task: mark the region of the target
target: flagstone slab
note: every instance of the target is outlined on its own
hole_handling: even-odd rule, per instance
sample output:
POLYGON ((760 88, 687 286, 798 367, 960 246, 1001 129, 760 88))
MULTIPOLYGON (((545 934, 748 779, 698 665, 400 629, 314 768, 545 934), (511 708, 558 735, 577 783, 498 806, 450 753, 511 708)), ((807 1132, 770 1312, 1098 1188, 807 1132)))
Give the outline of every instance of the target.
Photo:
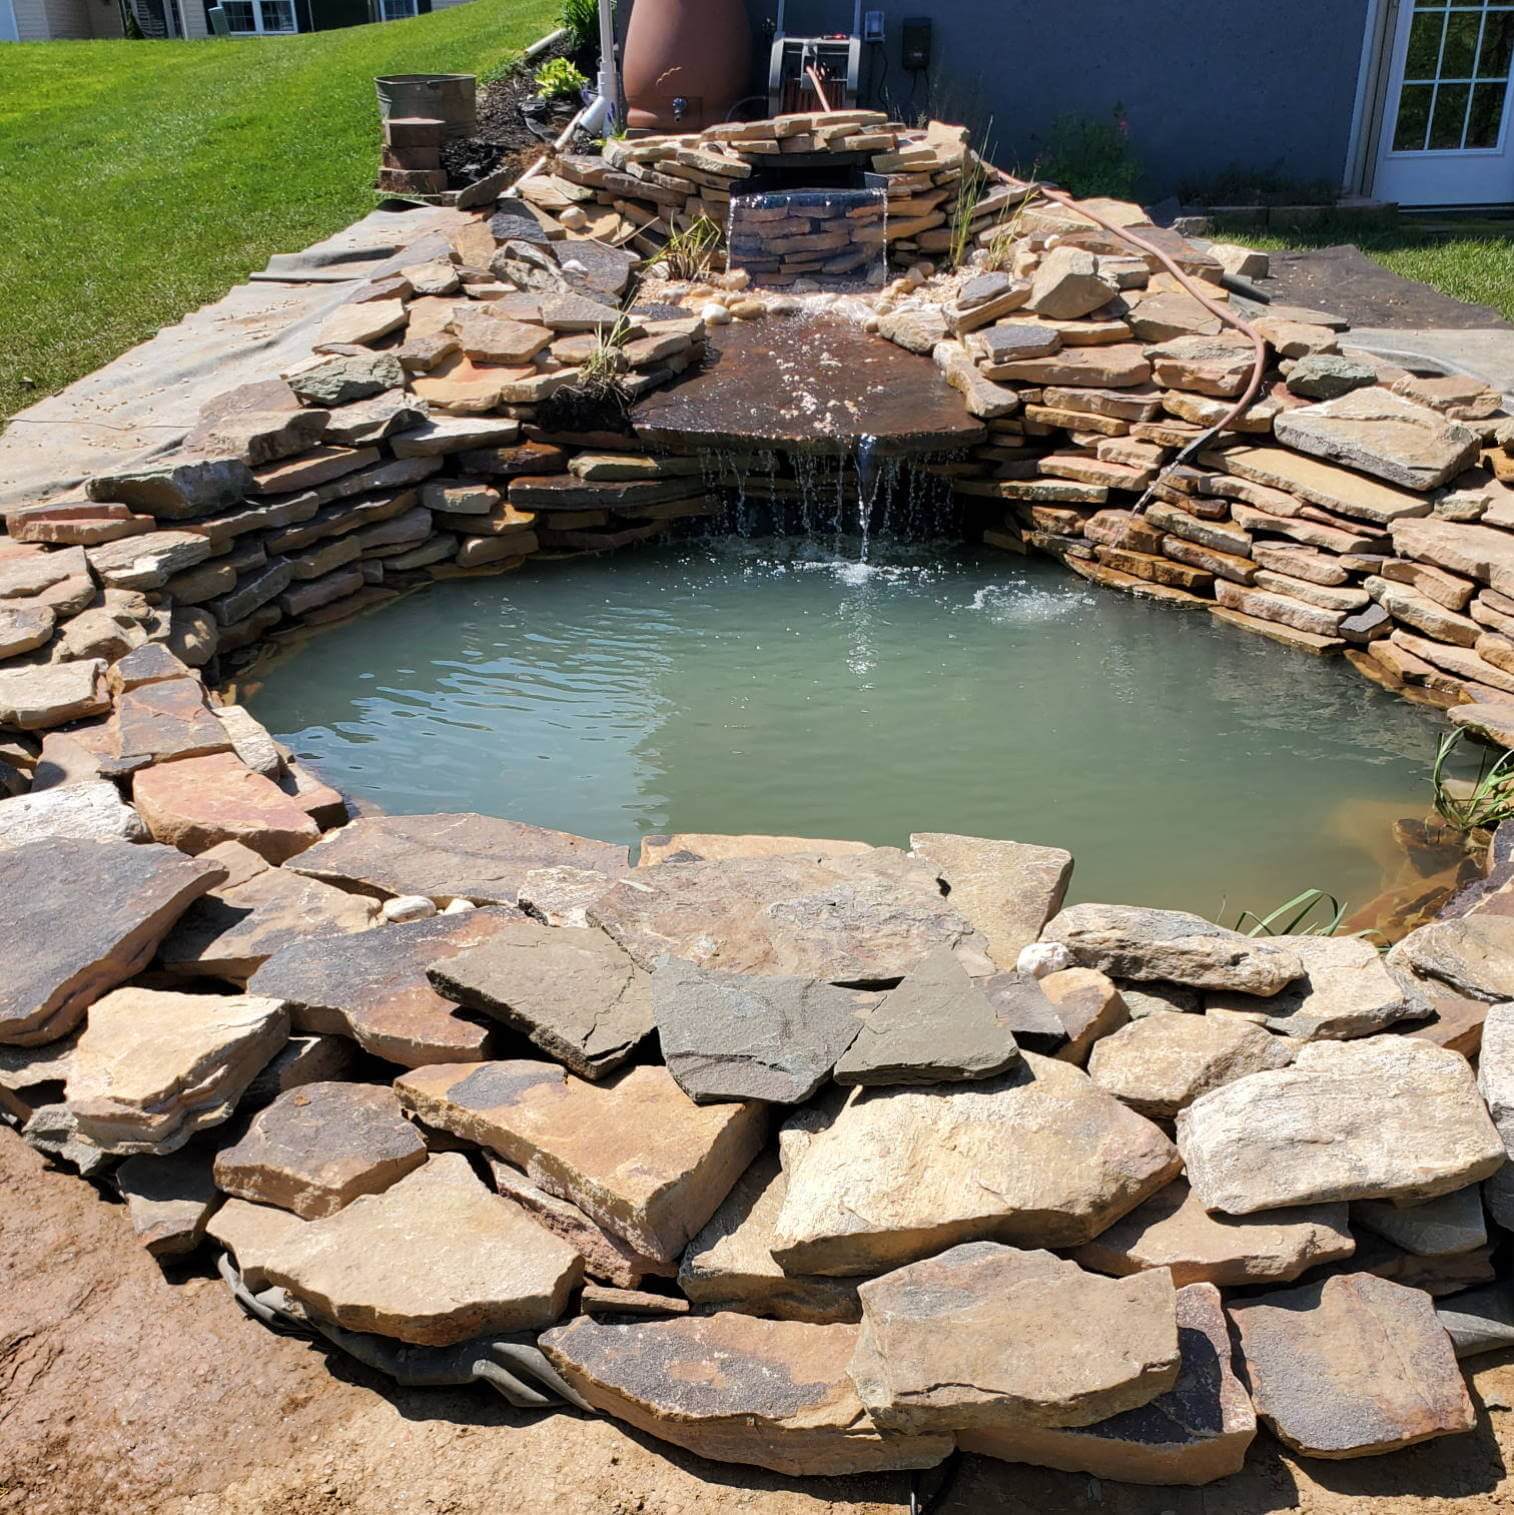
POLYGON ((701 967, 678 958, 661 959, 650 979, 652 1004, 663 1060, 683 1091, 700 1104, 751 1098, 779 1104, 803 1104, 831 1077, 832 1068, 880 1007, 880 995, 795 976, 734 973, 701 967))
POLYGON ((1200 1282, 1178 1289, 1176 1299, 1180 1368, 1174 1387, 1146 1404, 1083 1427, 1029 1426, 995 1430, 975 1429, 959 1434, 958 1445, 964 1451, 1126 1483, 1193 1486, 1210 1483, 1240 1471, 1256 1432, 1256 1416, 1245 1388, 1231 1367, 1231 1345, 1219 1290, 1200 1282))
POLYGON ((0 987, 0 1043, 35 1045, 56 1040, 75 1030, 91 1002, 142 970, 173 923, 193 902, 226 876, 224 868, 154 844, 56 838, 0 850, 0 957, 8 966, 0 987))
POLYGON ((369 1053, 404 1067, 478 1061, 487 1055, 489 1031, 456 1014, 455 1005, 437 992, 426 975, 431 966, 487 941, 519 918, 514 910, 491 909, 379 927, 371 931, 301 941, 272 955, 248 982, 252 992, 274 994, 288 1002, 296 1030, 349 1036, 369 1053))
POLYGON ((1430 1258, 1455 1257, 1487 1246, 1488 1238, 1481 1187, 1475 1184, 1414 1205, 1398 1205, 1382 1200, 1359 1201, 1351 1207, 1352 1224, 1367 1229, 1414 1256, 1430 1258))
POLYGON ((1390 968, 1405 967, 1473 999, 1494 1003, 1514 999, 1514 916, 1476 911, 1461 917, 1434 921, 1413 931, 1396 943, 1385 959, 1390 968))
POLYGON ((194 1147, 165 1156, 140 1156, 128 1158, 114 1171, 115 1184, 125 1202, 134 1237, 153 1257, 161 1259, 185 1256, 198 1248, 208 1223, 221 1200, 212 1177, 211 1152, 194 1147))
POLYGON ((1420 494, 1403 490, 1380 481, 1283 447, 1244 444, 1228 446, 1202 457, 1201 462, 1218 462, 1229 475, 1269 488, 1278 489, 1330 511, 1382 525, 1430 515, 1430 502, 1420 494))
POLYGON ((689 1300, 708 1309, 730 1309, 757 1316, 822 1323, 860 1321, 861 1309, 855 1280, 786 1274, 771 1255, 777 1219, 787 1192, 787 1178, 776 1152, 768 1151, 759 1155, 737 1182, 713 1216, 689 1244, 678 1269, 678 1285, 689 1300))
POLYGON ((849 1474, 934 1466, 948 1456, 953 1446, 950 1436, 902 1437, 879 1431, 868 1417, 846 1372, 858 1329, 846 1324, 819 1325, 726 1314, 621 1324, 603 1324, 584 1317, 544 1334, 538 1344, 574 1388, 597 1409, 662 1440, 712 1460, 755 1465, 792 1476, 849 1474))
POLYGON ((791 1171, 772 1252, 785 1271, 841 1276, 876 1273, 962 1242, 985 1239, 1025 1245, 1074 1246, 1093 1237, 1167 1183, 1179 1170, 1178 1152, 1157 1127, 1097 1088, 1081 1069, 1024 1052, 1015 1068, 995 1079, 957 1086, 858 1090, 833 1122, 816 1136, 791 1171))
POLYGON ((1175 1386, 1180 1361, 1173 1280, 1162 1269, 1114 1279, 1091 1273, 1049 1252, 975 1241, 861 1284, 863 1322, 850 1372, 868 1412, 881 1429, 910 1433, 1008 1429, 1023 1426, 1084 1426, 1146 1403, 1175 1386))
POLYGON ((647 836, 641 840, 637 866, 645 868, 667 861, 715 861, 738 857, 808 856, 816 859, 872 852, 871 844, 853 841, 753 834, 722 834, 682 832, 647 836))
POLYGON ((106 662, 101 658, 87 658, 53 664, 20 665, 0 669, 0 725, 23 731, 42 731, 109 710, 110 698, 105 679, 106 662))
POLYGON ((1177 1137, 1190 1182, 1207 1209, 1244 1215, 1288 1205, 1359 1199, 1426 1200, 1489 1177, 1504 1165, 1505 1151, 1463 1055, 1422 1041, 1391 1035, 1350 1042, 1312 1042, 1301 1047, 1292 1066, 1251 1075, 1206 1094, 1177 1116, 1177 1137))
POLYGON ((81 1140, 114 1155, 167 1154, 183 1146, 196 1132, 226 1121, 254 1077, 288 1040, 288 1012, 278 999, 247 995, 186 994, 130 986, 114 990, 89 1007, 87 1021, 72 1052, 65 1082, 65 1099, 81 1140))
POLYGON ((1449 1337, 1438 1321, 1429 1294, 1365 1274, 1344 1274, 1316 1283, 1233 1303, 1229 1306, 1257 1413, 1284 1445, 1304 1455, 1333 1459, 1378 1455, 1442 1436, 1474 1430, 1477 1420, 1449 1337))
POLYGON ((131 797, 154 838, 196 855, 225 841, 240 841, 274 864, 281 863, 310 847, 320 836, 319 825, 271 780, 253 771, 233 752, 153 765, 134 774, 131 797))
POLYGON ((871 1008, 862 1007, 862 1025, 834 1068, 838 1084, 863 1086, 952 1083, 992 1077, 1005 1071, 1019 1058, 1019 1048, 984 987, 990 980, 972 980, 949 947, 935 948, 871 1008))
MULTIPOLYGON (((179 974, 212 976, 244 984, 268 959, 284 949, 312 939, 349 934, 370 929, 378 922, 378 902, 281 869, 264 866, 250 877, 223 885, 206 894, 187 910, 161 945, 159 958, 164 967, 179 974)), ((242 849, 238 843, 226 843, 202 856, 222 855, 224 847, 242 849)))
POLYGON ((206 1236, 232 1255, 244 1285, 253 1292, 260 1292, 271 1285, 264 1265, 279 1243, 302 1230, 309 1224, 291 1213, 271 1206, 256 1205, 235 1197, 224 1201, 211 1217, 206 1227, 206 1236))
POLYGON ((1295 450, 1347 466, 1417 491, 1427 491, 1444 484, 1477 461, 1478 438, 1467 426, 1381 388, 1358 389, 1336 399, 1282 411, 1273 425, 1276 439, 1295 450))
POLYGON ((573 866, 618 876, 628 871, 627 851, 620 846, 511 821, 467 813, 408 816, 363 816, 329 835, 300 858, 295 870, 353 891, 380 896, 423 895, 441 904, 460 897, 478 905, 514 905, 525 874, 544 867, 573 866))
POLYGON ((1272 939, 1302 961, 1305 974, 1265 1000, 1231 993, 1210 994, 1205 1001, 1207 1010, 1246 1018, 1272 1031, 1299 1040, 1344 1039, 1373 1035, 1400 1021, 1427 1018, 1432 1007, 1391 972, 1372 942, 1357 937, 1289 936, 1272 939))
POLYGON ((321 1318, 349 1330, 374 1333, 421 1346, 447 1346, 487 1333, 539 1329, 558 1320, 582 1274, 582 1258, 566 1243, 537 1225, 522 1209, 487 1189, 462 1153, 438 1154, 381 1193, 361 1196, 332 1215, 308 1223, 274 1241, 262 1265, 265 1275, 321 1318))
POLYGON ((878 848, 866 853, 822 858, 782 856, 664 864, 621 880, 588 914, 647 969, 664 955, 731 972, 783 974, 861 985, 900 978, 935 946, 974 946, 978 941, 970 923, 945 900, 932 872, 894 849, 878 848))
POLYGON ((95 779, 38 790, 0 800, 0 848, 13 848, 45 840, 77 840, 101 842, 147 840, 147 828, 134 810, 122 800, 118 787, 108 779, 95 779))
POLYGON ((1356 1250, 1344 1202, 1280 1208, 1247 1217, 1208 1213, 1185 1179, 1179 1177, 1074 1252, 1074 1260, 1086 1268, 1118 1275, 1146 1269, 1167 1269, 1180 1287, 1198 1282, 1224 1286, 1290 1282, 1315 1265, 1349 1259, 1356 1250))
POLYGON ((522 879, 518 891, 517 905, 534 919, 555 927, 586 928, 590 926, 588 911, 613 885, 614 877, 594 869, 560 866, 530 870, 522 879))
POLYGON ((982 934, 988 954, 1004 970, 1014 969, 1020 949, 1037 940, 1047 921, 1060 910, 1073 866, 1072 855, 1062 849, 945 833, 913 833, 910 838, 911 855, 933 870, 950 891, 952 905, 982 934))
POLYGON ((1129 1023, 1094 1045, 1087 1069, 1095 1084, 1145 1115, 1169 1119, 1208 1091, 1255 1072, 1284 1066, 1292 1060, 1293 1050, 1289 1042, 1245 1021, 1216 1016, 1157 1013, 1129 1023))
POLYGON ((1302 975, 1303 967, 1297 956, 1264 940, 1250 938, 1188 913, 1130 906, 1087 903, 1065 908, 1047 924, 1041 939, 1065 945, 1079 966, 1095 968, 1116 978, 1144 981, 1159 980, 1202 988, 1235 990, 1252 996, 1270 996, 1302 975))
POLYGON ((647 1256, 596 1223, 578 1206, 540 1187, 519 1169, 487 1152, 485 1156, 497 1192, 525 1210, 536 1222, 571 1245, 583 1257, 586 1276, 621 1288, 636 1289, 647 1276, 670 1277, 678 1271, 672 1263, 647 1256))
POLYGON ((626 1061, 654 1028, 650 978, 613 941, 597 930, 566 931, 521 918, 501 924, 486 943, 445 960, 428 970, 431 983, 444 997, 498 1020, 529 1037, 534 1044, 583 1078, 596 1079, 626 1061))
POLYGON ((484 1146, 516 1166, 541 1187, 579 1206, 595 1221, 645 1254, 663 1261, 674 1260, 715 1211, 762 1145, 767 1122, 763 1107, 755 1102, 699 1106, 686 1096, 663 1066, 636 1066, 599 1085, 579 1080, 554 1063, 519 1060, 417 1069, 400 1077, 394 1085, 404 1106, 429 1125, 484 1146))
POLYGON ((379 1193, 426 1162, 426 1145, 416 1127, 405 1119, 398 1101, 390 1087, 343 1082, 315 1082, 287 1091, 258 1113, 241 1140, 217 1153, 214 1168, 215 1184, 225 1193, 255 1203, 276 1205, 310 1221, 334 1214, 360 1195, 379 1193))

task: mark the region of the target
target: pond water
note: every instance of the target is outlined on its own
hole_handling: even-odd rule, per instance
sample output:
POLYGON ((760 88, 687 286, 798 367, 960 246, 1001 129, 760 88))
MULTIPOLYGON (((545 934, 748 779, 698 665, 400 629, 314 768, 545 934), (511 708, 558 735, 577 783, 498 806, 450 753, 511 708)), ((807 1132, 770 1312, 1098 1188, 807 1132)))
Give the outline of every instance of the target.
POLYGON ((794 834, 906 845, 911 830, 950 831, 1066 846, 1077 858, 1072 897, 1188 908, 1229 923, 1242 907, 1264 912, 1309 886, 1363 905, 1395 862, 1391 821, 1425 814, 1438 718, 1378 691, 1345 667, 1294 653, 1213 620, 1088 587, 1054 563, 1014 559, 952 544, 885 550, 860 563, 857 544, 728 539, 701 541, 605 559, 542 563, 506 577, 440 583, 375 615, 319 635, 275 662, 249 703, 256 715, 329 781, 386 811, 475 810, 620 842, 671 830, 794 834))

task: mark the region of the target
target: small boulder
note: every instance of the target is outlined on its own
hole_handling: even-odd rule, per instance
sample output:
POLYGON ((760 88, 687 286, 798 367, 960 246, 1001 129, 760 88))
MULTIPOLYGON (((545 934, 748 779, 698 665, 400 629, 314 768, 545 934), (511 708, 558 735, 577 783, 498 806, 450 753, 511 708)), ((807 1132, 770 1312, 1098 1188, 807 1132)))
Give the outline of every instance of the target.
POLYGON ((1142 981, 1157 980, 1204 988, 1233 990, 1258 997, 1271 996, 1302 975, 1303 966, 1297 955, 1263 940, 1248 937, 1191 914, 1140 907, 1088 903, 1065 908, 1047 924, 1042 939, 1065 945, 1077 964, 1098 969, 1114 977, 1142 981))

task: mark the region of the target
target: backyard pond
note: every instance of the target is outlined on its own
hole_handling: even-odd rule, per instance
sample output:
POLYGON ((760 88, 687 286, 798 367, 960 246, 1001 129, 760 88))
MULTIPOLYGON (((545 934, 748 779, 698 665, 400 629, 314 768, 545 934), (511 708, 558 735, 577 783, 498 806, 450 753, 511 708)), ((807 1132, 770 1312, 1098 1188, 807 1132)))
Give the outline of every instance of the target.
POLYGON ((265 667, 248 702, 254 714, 329 781, 371 807, 394 812, 474 810, 620 842, 671 830, 835 836, 906 847, 910 831, 947 831, 1065 846, 1077 858, 1071 897, 1189 909, 1230 924, 1242 908, 1263 913, 1310 886, 1362 907, 1404 869, 1392 823, 1426 814, 1439 718, 1384 694, 1342 666, 1293 654, 1208 618, 1092 589, 1052 562, 1012 559, 952 543, 860 551, 860 543, 730 538, 691 542, 616 558, 543 563, 508 577, 442 582, 375 615, 310 638, 265 667))

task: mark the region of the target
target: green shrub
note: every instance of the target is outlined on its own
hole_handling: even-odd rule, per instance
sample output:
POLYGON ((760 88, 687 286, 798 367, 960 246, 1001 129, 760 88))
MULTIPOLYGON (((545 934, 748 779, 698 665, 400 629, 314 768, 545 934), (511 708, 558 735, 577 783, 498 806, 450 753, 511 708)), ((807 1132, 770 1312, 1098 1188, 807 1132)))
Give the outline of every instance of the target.
POLYGON ((1108 120, 1098 120, 1076 115, 1062 115, 1052 122, 1044 149, 1037 160, 1034 172, 1080 197, 1135 198, 1145 171, 1131 144, 1128 121, 1123 106, 1116 104, 1108 120))
POLYGON ((537 70, 534 77, 535 86, 540 94, 549 99, 575 99, 588 82, 586 76, 566 58, 554 58, 537 70))
POLYGON ((599 43, 599 21, 598 0, 563 0, 558 23, 568 31, 567 47, 574 56, 597 52, 599 43))

